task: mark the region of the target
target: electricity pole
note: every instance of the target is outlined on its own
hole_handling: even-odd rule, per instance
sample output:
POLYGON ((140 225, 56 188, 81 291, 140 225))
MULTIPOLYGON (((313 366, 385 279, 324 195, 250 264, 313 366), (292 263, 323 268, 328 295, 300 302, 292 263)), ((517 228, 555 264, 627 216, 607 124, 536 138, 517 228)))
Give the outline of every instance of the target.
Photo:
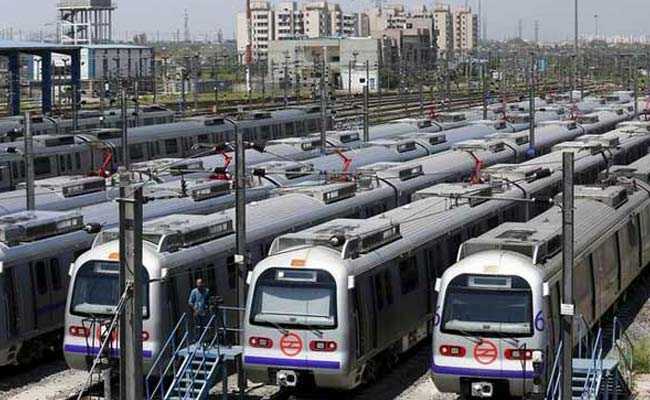
MULTIPOLYGON (((238 304, 239 309, 238 316, 239 327, 241 330, 239 340, 241 346, 244 342, 244 314, 243 309, 246 303, 246 288, 245 283, 248 272, 248 260, 246 248, 246 187, 245 164, 245 154, 243 132, 239 130, 237 122, 231 119, 225 119, 234 127, 235 145, 235 160, 236 164, 235 169, 236 221, 236 249, 237 253, 235 260, 239 267, 237 290, 238 304)), ((241 357, 237 357, 236 361, 238 376, 238 385, 240 393, 244 393, 246 386, 246 378, 241 357)))
POLYGON ((569 399, 572 397, 572 371, 573 329, 574 310, 573 297, 573 276, 572 269, 573 265, 574 227, 574 187, 573 183, 574 173, 574 154, 566 151, 563 155, 563 177, 562 232, 563 242, 562 265, 563 293, 563 300, 561 306, 561 313, 562 341, 563 345, 562 354, 562 398, 569 399))
POLYGON ((325 73, 326 75, 326 51, 324 47, 323 58, 321 64, 320 90, 321 104, 321 123, 320 130, 321 152, 323 156, 326 152, 326 144, 327 116, 327 91, 325 73))
POLYGON ((127 293, 125 307, 120 316, 119 328, 120 342, 120 398, 128 400, 140 400, 144 397, 142 381, 143 372, 142 361, 142 293, 143 284, 149 284, 142 281, 142 226, 143 222, 142 207, 142 187, 131 185, 129 171, 121 166, 119 175, 120 179, 120 197, 119 204, 120 226, 119 230, 120 238, 119 250, 120 254, 120 281, 121 293, 127 293))
POLYGON ((535 86, 535 72, 536 56, 534 52, 530 52, 530 61, 529 94, 529 156, 534 158, 535 154, 535 97, 536 93, 535 86))
POLYGON ((122 135, 121 139, 122 153, 122 165, 124 165, 127 170, 130 168, 129 152, 128 145, 128 126, 127 103, 127 95, 126 82, 124 81, 121 88, 121 101, 122 135))
POLYGON ((369 142, 369 89, 367 83, 363 88, 363 117, 364 115, 363 124, 363 139, 365 143, 369 142))
POLYGON ((483 63, 481 70, 482 90, 482 116, 483 120, 487 120, 488 119, 487 96, 487 83, 486 70, 488 67, 488 63, 486 62, 487 63, 483 63))
POLYGON ((33 139, 31 128, 31 113, 27 111, 24 116, 24 124, 25 128, 24 135, 24 150, 25 166, 26 188, 26 210, 35 210, 34 168, 33 139))
POLYGON ((638 72, 636 55, 634 55, 632 61, 633 84, 634 86, 634 118, 638 118, 639 113, 638 104, 639 96, 638 89, 639 91, 638 82, 638 72))

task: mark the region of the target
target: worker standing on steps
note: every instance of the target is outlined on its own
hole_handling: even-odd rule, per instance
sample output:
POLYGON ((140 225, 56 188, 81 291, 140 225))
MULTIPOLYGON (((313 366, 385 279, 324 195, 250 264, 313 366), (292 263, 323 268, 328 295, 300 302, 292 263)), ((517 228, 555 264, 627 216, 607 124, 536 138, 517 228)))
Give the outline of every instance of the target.
POLYGON ((191 291, 188 302, 189 305, 192 310, 194 333, 194 338, 196 341, 200 337, 203 330, 209 322, 208 309, 209 289, 205 287, 202 279, 198 278, 196 281, 196 287, 191 291))

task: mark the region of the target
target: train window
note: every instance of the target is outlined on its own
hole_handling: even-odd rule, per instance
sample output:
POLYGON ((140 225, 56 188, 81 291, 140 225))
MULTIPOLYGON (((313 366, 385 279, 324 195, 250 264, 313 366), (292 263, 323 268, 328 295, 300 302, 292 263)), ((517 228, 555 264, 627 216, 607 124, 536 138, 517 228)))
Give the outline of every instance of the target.
POLYGON ((52 288, 57 291, 62 289, 63 285, 62 283, 60 267, 58 259, 52 258, 50 261, 50 272, 52 283, 52 288))
POLYGON ((269 140, 271 135, 271 127, 268 125, 266 125, 261 127, 260 128, 261 135, 260 139, 265 140, 269 140))
POLYGON ((392 275, 390 270, 386 269, 384 272, 384 281, 386 298, 386 302, 387 306, 393 304, 392 280, 392 275))
POLYGON ((59 158, 59 167, 62 172, 65 172, 66 168, 65 163, 65 157, 64 155, 60 155, 59 158))
POLYGON ((235 289, 237 285, 237 266, 234 261, 234 256, 229 256, 226 260, 228 279, 228 285, 230 289, 235 289))
POLYGON ((418 285, 419 277, 419 273, 415 256, 412 256, 399 262, 399 270, 401 289, 401 294, 406 294, 411 292, 417 289, 418 285))
POLYGON ((201 135, 198 135, 198 143, 209 143, 210 139, 209 140, 209 135, 205 134, 201 135))
POLYGON ((638 244, 638 229, 635 218, 634 218, 629 221, 627 225, 629 246, 632 247, 636 247, 638 244))
POLYGON ((384 286, 382 282, 382 274, 378 274, 374 276, 375 297, 376 297, 377 308, 378 310, 382 310, 384 306, 384 301, 385 297, 384 290, 384 286))
POLYGON ((75 162, 77 170, 81 170, 82 169, 81 162, 81 157, 80 153, 75 153, 75 162))
POLYGON ((38 295, 44 295, 47 291, 47 279, 45 261, 39 261, 35 263, 35 264, 36 286, 38 295))
POLYGON ((289 123, 285 124, 285 136, 287 137, 291 137, 295 135, 294 124, 292 123, 289 123))
POLYGON ((167 139, 164 141, 165 147, 165 151, 166 155, 174 154, 178 153, 178 144, 177 139, 167 139))
POLYGON ((34 172, 36 176, 42 175, 46 175, 51 173, 51 168, 50 161, 49 157, 36 157, 34 160, 34 172))
POLYGON ((463 241, 462 239, 462 235, 463 234, 459 233, 450 237, 447 243, 448 247, 447 250, 447 254, 450 261, 455 262, 456 258, 457 258, 458 250, 463 241))
POLYGON ((135 144, 129 146, 129 155, 131 160, 138 160, 143 158, 144 157, 143 148, 141 144, 135 144))
POLYGON ((307 327, 311 329, 335 329, 337 325, 336 282, 332 275, 325 271, 319 270, 303 270, 299 271, 283 269, 270 269, 263 272, 258 278, 255 286, 250 313, 250 322, 255 325, 275 326, 279 324, 285 327, 307 327), (309 275, 310 279, 305 279, 301 276, 294 276, 295 273, 309 275))
POLYGON ((281 129, 281 125, 273 125, 272 128, 273 134, 272 132, 272 137, 273 139, 277 139, 281 137, 282 136, 281 129))
MULTIPOLYGON (((86 316, 112 316, 115 312, 121 296, 119 274, 119 262, 97 261, 92 260, 85 263, 79 268, 75 276, 70 305, 70 312, 75 315, 86 316)), ((143 318, 147 319, 149 315, 149 274, 143 266, 140 270, 142 286, 142 298, 143 318)))
MULTIPOLYGON (((68 170, 72 170, 72 157, 69 153, 66 157, 66 165, 68 170)), ((75 153, 75 156, 79 154, 77 153, 75 153)))
POLYGON ((297 134, 300 135, 304 135, 305 133, 304 122, 302 121, 296 121, 295 124, 295 129, 297 134))
POLYGON ((217 292, 217 287, 216 272, 213 264, 209 264, 206 266, 207 278, 207 285, 210 290, 212 295, 216 294, 217 292))

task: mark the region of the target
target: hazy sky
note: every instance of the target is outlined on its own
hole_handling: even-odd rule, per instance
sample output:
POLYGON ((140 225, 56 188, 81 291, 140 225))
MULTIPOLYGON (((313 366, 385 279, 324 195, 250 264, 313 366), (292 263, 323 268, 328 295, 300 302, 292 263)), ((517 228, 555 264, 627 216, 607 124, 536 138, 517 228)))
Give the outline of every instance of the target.
MULTIPOLYGON (((162 38, 170 37, 178 29, 183 33, 183 9, 188 8, 190 15, 190 25, 193 33, 215 32, 221 27, 226 38, 231 37, 234 27, 234 14, 244 7, 245 0, 116 0, 118 5, 115 15, 115 27, 122 40, 125 31, 134 32, 143 31, 153 36, 158 31, 162 38)), ((573 36, 573 0, 483 0, 484 7, 487 7, 488 37, 499 39, 515 36, 517 31, 517 19, 523 19, 523 38, 533 38, 533 20, 540 20, 540 35, 543 40, 562 40, 573 36)), ((588 35, 593 34, 595 29, 594 14, 598 14, 601 34, 641 35, 650 33, 650 0, 581 0, 581 34, 588 35)), ((57 0, 0 0, 3 10, 0 14, 0 30, 4 26, 33 31, 53 29, 44 25, 55 20, 55 5, 57 0)), ((338 0, 344 9, 357 10, 368 7, 369 0, 338 0)), ((407 5, 421 4, 422 0, 404 0, 407 5)), ((465 0, 448 0, 453 5, 465 4, 465 0)), ((476 9, 479 0, 468 0, 469 4, 476 9)), ((425 4, 432 5, 435 0, 427 0, 425 4)))

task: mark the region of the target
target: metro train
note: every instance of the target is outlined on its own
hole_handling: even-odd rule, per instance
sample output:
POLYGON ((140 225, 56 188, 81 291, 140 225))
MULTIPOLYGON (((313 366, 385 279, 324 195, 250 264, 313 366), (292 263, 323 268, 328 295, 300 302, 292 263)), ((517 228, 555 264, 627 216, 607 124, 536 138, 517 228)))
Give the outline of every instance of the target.
MULTIPOLYGON (((152 282, 148 289, 151 294, 148 301, 150 316, 143 321, 147 335, 145 359, 146 366, 150 367, 175 322, 186 310, 184 299, 196 277, 203 276, 214 292, 223 297, 226 303, 234 303, 234 237, 232 233, 233 209, 201 219, 183 216, 152 221, 147 230, 153 233, 165 225, 184 237, 197 239, 173 250, 161 247, 162 241, 155 240, 159 245, 145 243, 145 256, 144 269, 152 282), (191 232, 208 230, 207 225, 213 225, 214 235, 198 236, 191 232)), ((348 217, 370 216, 399 204, 401 197, 395 195, 409 189, 408 182, 423 177, 421 169, 415 169, 409 164, 401 173, 394 167, 390 185, 381 184, 377 189, 369 190, 366 185, 374 180, 358 180, 361 190, 355 195, 351 185, 330 187, 316 186, 295 187, 287 197, 258 202, 247 207, 249 260, 253 263, 263 258, 278 235, 316 224, 337 217, 348 217)), ((108 258, 117 244, 114 231, 100 234, 92 250, 78 259, 71 271, 71 282, 66 310, 66 323, 64 345, 66 360, 72 368, 85 369, 98 349, 97 337, 92 332, 111 313, 97 314, 101 304, 111 307, 116 298, 93 298, 94 294, 105 291, 93 289, 102 283, 103 272, 86 266, 115 262, 108 258)), ((624 142, 611 151, 624 159, 626 154, 633 158, 648 146, 649 135, 621 135, 624 142)), ((446 153, 456 154, 456 176, 469 176, 473 170, 472 164, 462 160, 472 160, 464 151, 455 150, 446 153)), ((489 157, 491 150, 477 150, 475 154, 493 163, 511 160, 513 156, 505 152, 489 157)), ((589 160, 599 171, 605 163, 602 155, 585 157, 584 166, 589 160)), ((428 175, 431 183, 449 181, 450 176, 428 175)), ((441 158, 441 163, 448 166, 451 157, 441 158)), ((525 152, 527 147, 522 144, 520 151, 525 152)))
MULTIPOLYGON (((482 397, 525 396, 533 391, 535 378, 550 380, 560 340, 562 261, 562 213, 558 206, 525 223, 506 223, 462 244, 456 264, 446 270, 436 285, 438 292, 437 310, 438 322, 434 328, 431 376, 439 391, 482 397), (547 368, 534 372, 533 357, 547 368)), ((592 329, 625 292, 629 285, 643 272, 650 261, 650 188, 647 184, 623 179, 612 185, 575 186, 573 280, 575 287, 575 315, 592 329)), ((576 331, 576 343, 581 339, 576 331)))
MULTIPOLYGON (((246 149, 246 166, 271 169, 265 180, 269 189, 312 179, 314 174, 290 174, 309 163, 311 171, 342 170, 343 157, 350 159, 349 172, 374 162, 394 162, 411 160, 426 155, 435 154, 447 150, 456 143, 467 140, 484 138, 495 132, 499 133, 514 132, 514 126, 504 121, 473 121, 470 125, 441 132, 413 131, 413 125, 427 129, 430 124, 419 124, 417 119, 406 122, 392 123, 373 126, 370 130, 370 143, 361 142, 358 132, 328 132, 327 141, 332 147, 357 149, 350 152, 343 152, 342 156, 330 155, 320 158, 320 137, 313 136, 280 139, 269 141, 262 152, 255 149, 246 149), (344 147, 336 144, 344 136, 348 136, 344 147)), ((39 179, 35 183, 36 208, 40 210, 63 211, 114 199, 118 192, 117 183, 110 179, 103 183, 100 177, 72 176, 39 179)), ((132 164, 132 170, 146 172, 166 181, 180 181, 180 170, 186 170, 185 178, 209 175, 208 171, 225 167, 231 175, 234 171, 233 152, 223 155, 212 155, 188 159, 166 158, 132 164), (171 169, 166 173, 159 173, 167 168, 171 169), (226 159, 231 160, 230 164, 226 165, 226 159)), ((25 209, 25 189, 21 188, 0 193, 0 215, 11 214, 25 209)), ((508 139, 507 133, 503 138, 508 139)))
MULTIPOLYGON (((10 308, 17 300, 15 293, 34 293, 33 280, 23 278, 37 275, 36 267, 43 268, 56 258, 55 265, 67 265, 71 259, 76 259, 76 246, 85 249, 89 248, 92 236, 81 230, 79 223, 74 232, 57 234, 53 230, 52 237, 32 240, 5 248, 6 262, 0 257, 4 267, 4 275, 0 273, 0 281, 6 283, 5 290, 15 294, 6 296, 10 308), (25 263, 29 266, 22 269, 14 267, 25 263), (44 239, 50 247, 40 245, 44 239), (73 241, 75 246, 68 246, 73 241)), ((228 182, 213 181, 199 179, 187 181, 188 198, 168 198, 180 195, 171 182, 150 187, 146 194, 149 199, 161 198, 144 205, 144 219, 148 220, 173 214, 204 214, 231 206, 234 200, 228 182)), ((58 302, 46 307, 41 303, 41 314, 47 314, 49 323, 40 322, 38 326, 29 318, 19 317, 36 309, 36 301, 28 296, 11 312, 22 321, 14 331, 3 332, 4 340, 0 340, 0 351, 5 359, 0 359, 0 364, 27 362, 40 352, 40 344, 56 342, 62 321, 62 304, 58 302)), ((411 178, 410 173, 419 178, 418 169, 411 164, 402 169, 390 162, 388 168, 397 176, 381 184, 381 201, 369 194, 370 197, 360 196, 369 212, 381 212, 396 205, 394 191, 411 178)), ((448 168, 446 174, 426 177, 431 182, 460 179, 471 174, 473 169, 470 155, 462 151, 445 151, 454 155, 443 156, 437 166, 448 168)), ((85 224, 98 223, 109 229, 117 224, 117 209, 113 203, 106 202, 82 208, 80 212, 85 224)), ((16 218, 28 225, 39 226, 47 222, 48 218, 64 218, 69 213, 36 214, 19 213, 5 216, 14 225, 23 225, 11 218, 16 218)), ((246 194, 250 201, 260 200, 268 196, 276 186, 256 186, 251 184, 246 194)), ((477 155, 491 161, 485 164, 507 160, 512 156, 504 153, 489 157, 490 149, 484 151, 476 150, 477 155)), ((297 220, 317 222, 329 216, 321 211, 315 213, 313 218, 305 218, 302 214, 297 220)), ((45 272, 49 297, 58 292, 45 272)), ((436 168, 433 156, 426 160, 427 168, 436 168)), ((347 213, 354 209, 347 205, 337 212, 347 213)), ((384 154, 393 150, 382 147, 376 154, 384 154)), ((573 138, 573 131, 565 131, 565 138, 573 138)), ((548 127, 553 132, 562 132, 562 128, 548 127)), ((309 187, 292 189, 299 191, 310 191, 309 187)), ((365 182, 363 191, 367 190, 372 183, 365 182)), ((410 189, 405 188, 399 193, 405 195, 410 189)), ((62 287, 68 287, 66 277, 62 287)), ((552 139, 557 141, 560 136, 556 134, 552 139)), ((224 257, 222 261, 226 262, 229 257, 224 257)), ((286 204, 284 200, 274 200, 286 204)), ((374 159, 369 155, 368 162, 374 159)), ((365 151, 373 152, 371 147, 365 151)))
MULTIPOLYGON (((100 169, 111 170, 121 163, 121 131, 107 129, 100 129, 86 133, 54 135, 42 135, 34 136, 34 170, 36 179, 65 175, 97 173, 100 169)), ((161 158, 178 157, 186 157, 199 153, 195 145, 221 143, 232 140, 234 131, 232 126, 224 121, 223 117, 201 117, 173 123, 133 128, 129 129, 129 158, 132 163, 161 158)), ((267 140, 302 135, 318 130, 321 122, 320 113, 311 113, 308 107, 269 112, 248 114, 238 122, 246 140, 263 142, 267 140)), ((11 189, 24 180, 24 141, 0 143, 0 189, 11 189)))
MULTIPOLYGON (((78 130, 85 130, 103 128, 122 128, 121 109, 110 109, 102 113, 98 111, 79 111, 78 130)), ((135 109, 128 110, 128 127, 153 125, 171 123, 175 120, 174 112, 157 105, 141 106, 136 121, 135 109)), ((47 117, 40 115, 31 115, 31 128, 33 135, 44 135, 67 134, 73 132, 73 120, 47 117)), ((0 119, 0 142, 6 142, 13 141, 22 134, 24 127, 24 116, 13 116, 0 119)))
MULTIPOLYGON (((428 336, 439 317, 434 305, 433 281, 455 262, 458 248, 464 240, 475 237, 505 221, 525 221, 546 209, 550 204, 539 203, 532 207, 513 198, 547 198, 558 192, 562 173, 543 169, 558 165, 562 150, 577 152, 576 175, 579 182, 594 181, 608 162, 599 161, 592 150, 602 148, 602 143, 587 141, 559 147, 558 151, 518 166, 502 166, 493 172, 493 180, 484 185, 448 184, 428 189, 420 194, 423 199, 366 220, 338 219, 303 231, 281 235, 272 244, 267 258, 257 264, 250 276, 245 318, 244 364, 251 380, 286 386, 308 385, 323 388, 350 389, 377 377, 382 365, 390 362, 428 336), (471 195, 501 198, 493 201, 462 199, 471 195)), ((647 145, 632 134, 629 138, 637 152, 647 145)), ((628 134, 613 132, 606 136, 623 138, 628 134)), ((613 151, 622 156, 625 152, 614 147, 613 151)), ((647 129, 637 134, 648 138, 647 129)))

